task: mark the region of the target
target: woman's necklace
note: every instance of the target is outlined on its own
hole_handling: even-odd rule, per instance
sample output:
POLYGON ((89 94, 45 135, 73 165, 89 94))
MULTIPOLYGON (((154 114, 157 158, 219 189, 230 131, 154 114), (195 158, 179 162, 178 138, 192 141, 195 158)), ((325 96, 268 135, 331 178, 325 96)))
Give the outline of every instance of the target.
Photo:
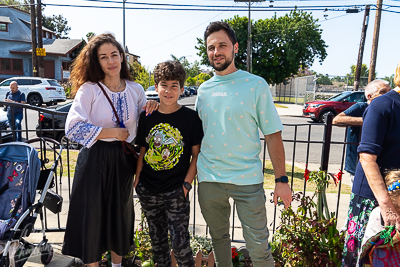
POLYGON ((110 86, 103 82, 110 91, 115 92, 119 92, 123 91, 124 87, 125 87, 124 84, 123 80, 121 78, 120 81, 118 85, 116 86, 110 86))

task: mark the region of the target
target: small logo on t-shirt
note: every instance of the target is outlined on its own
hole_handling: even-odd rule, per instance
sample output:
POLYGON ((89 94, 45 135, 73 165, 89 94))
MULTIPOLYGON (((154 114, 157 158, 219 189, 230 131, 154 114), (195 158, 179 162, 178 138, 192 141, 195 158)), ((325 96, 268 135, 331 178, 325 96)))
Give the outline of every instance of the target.
POLYGON ((212 92, 212 97, 222 96, 223 97, 227 96, 227 92, 212 92))

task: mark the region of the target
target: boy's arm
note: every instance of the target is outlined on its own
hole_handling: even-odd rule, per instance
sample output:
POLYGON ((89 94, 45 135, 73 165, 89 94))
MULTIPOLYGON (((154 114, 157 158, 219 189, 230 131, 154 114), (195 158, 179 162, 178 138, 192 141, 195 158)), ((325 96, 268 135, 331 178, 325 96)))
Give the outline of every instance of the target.
MULTIPOLYGON (((198 155, 200 152, 200 144, 193 146, 192 147, 192 156, 190 165, 184 181, 189 183, 191 185, 197 173, 197 169, 196 165, 197 163, 198 155)), ((182 185, 185 194, 185 198, 187 196, 188 190, 182 185)))
POLYGON ((144 147, 140 147, 140 153, 137 161, 137 165, 134 184, 135 189, 139 181, 140 172, 141 172, 143 165, 143 159, 146 152, 146 148, 144 147))

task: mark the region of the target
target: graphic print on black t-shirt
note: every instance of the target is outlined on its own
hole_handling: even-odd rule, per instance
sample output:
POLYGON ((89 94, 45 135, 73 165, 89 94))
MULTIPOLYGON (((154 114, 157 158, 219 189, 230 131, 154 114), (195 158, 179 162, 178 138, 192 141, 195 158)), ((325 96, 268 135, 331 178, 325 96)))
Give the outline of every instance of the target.
POLYGON ((179 161, 180 156, 182 155, 183 151, 184 144, 182 140, 183 138, 181 132, 167 123, 161 123, 154 126, 150 131, 145 142, 149 144, 149 148, 146 153, 144 157, 145 161, 150 165, 152 169, 156 171, 172 169, 179 161))

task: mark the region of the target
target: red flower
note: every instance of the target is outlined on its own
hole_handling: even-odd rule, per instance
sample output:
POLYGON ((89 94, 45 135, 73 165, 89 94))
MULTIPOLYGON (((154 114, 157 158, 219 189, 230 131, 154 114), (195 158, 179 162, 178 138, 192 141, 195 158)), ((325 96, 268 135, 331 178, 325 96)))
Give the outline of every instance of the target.
POLYGON ((310 172, 307 168, 307 164, 306 167, 305 172, 303 176, 305 178, 306 182, 307 182, 309 178, 309 174, 310 172))
POLYGON ((231 249, 232 255, 232 259, 237 258, 235 257, 239 255, 236 251, 236 247, 232 247, 231 249))
POLYGON ((333 175, 333 179, 335 183, 336 186, 338 182, 341 181, 343 172, 339 169, 339 172, 337 174, 333 175))

